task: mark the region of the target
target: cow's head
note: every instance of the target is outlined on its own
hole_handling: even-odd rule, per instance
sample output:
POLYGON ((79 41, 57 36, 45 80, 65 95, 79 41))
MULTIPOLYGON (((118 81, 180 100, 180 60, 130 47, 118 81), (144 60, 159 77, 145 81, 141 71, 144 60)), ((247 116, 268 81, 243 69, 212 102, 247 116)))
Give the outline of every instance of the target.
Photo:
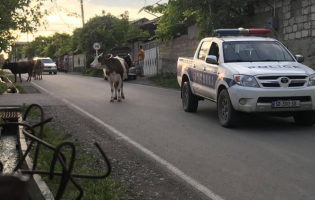
POLYGON ((6 60, 3 65, 2 68, 3 69, 9 69, 9 60, 6 60))
POLYGON ((102 63, 100 64, 106 67, 107 68, 109 68, 111 63, 110 60, 113 56, 112 54, 108 54, 106 55, 102 55, 102 56, 98 58, 98 62, 102 63))
POLYGON ((101 54, 96 58, 95 59, 90 65, 91 68, 95 68, 100 69, 105 68, 101 66, 101 62, 98 61, 98 59, 104 54, 101 54))

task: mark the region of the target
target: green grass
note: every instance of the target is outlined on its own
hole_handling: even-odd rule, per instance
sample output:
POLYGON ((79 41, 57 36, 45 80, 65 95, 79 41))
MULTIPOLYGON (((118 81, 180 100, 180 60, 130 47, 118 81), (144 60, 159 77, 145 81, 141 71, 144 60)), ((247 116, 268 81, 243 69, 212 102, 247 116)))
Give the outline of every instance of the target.
MULTIPOLYGON (((129 190, 123 185, 117 182, 110 178, 104 179, 76 179, 81 187, 83 188, 84 192, 83 200, 118 200, 122 198, 129 190)), ((101 170, 93 165, 92 164, 99 166, 101 157, 100 153, 97 157, 94 154, 86 152, 82 143, 78 142, 74 142, 76 149, 77 154, 73 172, 78 174, 99 175, 104 174, 105 169, 101 170)), ((47 125, 44 129, 44 141, 50 144, 55 147, 61 143, 67 141, 71 141, 71 134, 66 134, 62 131, 47 125)), ((42 146, 38 159, 38 163, 37 168, 39 170, 49 171, 51 162, 53 157, 53 152, 42 146)), ((46 183, 54 195, 55 195, 59 187, 60 181, 60 177, 55 176, 53 180, 51 180, 46 176, 41 176, 46 183)), ((70 181, 65 191, 62 199, 69 200, 75 199, 79 194, 77 190, 70 181)), ((66 157, 69 164, 70 156, 70 149, 65 147, 62 150, 66 157)), ((62 168, 58 161, 55 168, 55 172, 61 172, 62 168)), ((33 148, 30 155, 33 157, 35 148, 33 148)), ((39 129, 35 130, 38 131, 39 129)))
MULTIPOLYGON (((38 117, 38 119, 41 115, 40 110, 36 107, 34 107, 29 111, 28 116, 38 117)), ((24 115, 26 110, 29 106, 30 105, 23 104, 21 107, 21 111, 24 115)))
MULTIPOLYGON (((13 76, 6 76, 13 84, 15 81, 15 77, 13 76)), ((18 76, 17 79, 18 80, 19 80, 18 76)))
MULTIPOLYGON (((19 90, 20 94, 27 94, 27 92, 24 87, 16 83, 14 84, 17 89, 19 90)), ((7 78, 8 78, 13 84, 15 80, 14 76, 10 75, 8 76, 4 76, 7 78)), ((18 80, 20 79, 18 78, 17 78, 18 80)))
POLYGON ((0 85, 0 95, 1 95, 7 91, 7 89, 8 89, 6 84, 1 82, 0 85))
POLYGON ((27 94, 26 90, 24 89, 25 88, 19 85, 15 85, 17 89, 18 89, 20 94, 27 94))
POLYGON ((0 68, 0 75, 5 75, 6 73, 2 70, 0 68))
POLYGON ((166 88, 177 89, 178 89, 179 91, 180 87, 177 81, 177 77, 173 75, 158 75, 156 76, 147 78, 150 80, 156 84, 156 85, 161 86, 166 88))

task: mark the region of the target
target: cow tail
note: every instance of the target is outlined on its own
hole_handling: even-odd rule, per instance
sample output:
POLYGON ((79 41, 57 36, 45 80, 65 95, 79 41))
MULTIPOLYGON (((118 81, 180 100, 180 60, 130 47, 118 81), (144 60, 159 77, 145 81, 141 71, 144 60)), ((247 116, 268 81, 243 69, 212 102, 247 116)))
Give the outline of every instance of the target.
POLYGON ((129 70, 128 64, 124 61, 124 79, 123 80, 127 79, 128 78, 129 70))

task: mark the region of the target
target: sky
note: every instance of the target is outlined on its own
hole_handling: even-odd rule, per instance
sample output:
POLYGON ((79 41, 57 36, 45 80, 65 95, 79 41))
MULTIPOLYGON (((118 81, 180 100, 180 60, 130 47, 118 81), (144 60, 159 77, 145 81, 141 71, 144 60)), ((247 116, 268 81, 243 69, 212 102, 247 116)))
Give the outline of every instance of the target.
MULTIPOLYGON (((67 12, 73 12, 77 13, 81 16, 81 11, 80 0, 53 0, 53 2, 47 0, 41 8, 42 12, 46 9, 52 11, 52 14, 47 17, 48 23, 46 29, 43 27, 39 27, 37 33, 31 34, 20 34, 17 41, 32 41, 35 37, 39 35, 46 36, 54 34, 56 32, 63 32, 71 34, 74 29, 78 27, 82 27, 82 19, 80 18, 71 17, 67 16, 67 12), (58 13, 57 5, 60 8, 58 13)), ((145 12, 138 13, 141 8, 145 5, 151 5, 156 3, 160 0, 83 0, 84 10, 85 22, 87 22, 89 18, 93 17, 96 15, 101 15, 103 9, 107 13, 117 16, 128 10, 130 16, 130 20, 134 20, 145 17, 149 19, 153 19, 156 17, 145 12)), ((169 0, 162 0, 158 3, 167 3, 169 0)))

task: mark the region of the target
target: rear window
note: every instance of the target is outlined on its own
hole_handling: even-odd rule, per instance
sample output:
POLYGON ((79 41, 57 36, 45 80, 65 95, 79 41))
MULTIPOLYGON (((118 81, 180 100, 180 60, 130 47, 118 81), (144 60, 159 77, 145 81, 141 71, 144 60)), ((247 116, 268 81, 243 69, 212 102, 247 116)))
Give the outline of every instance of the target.
POLYGON ((40 59, 44 62, 42 63, 52 63, 54 62, 50 59, 40 59))

